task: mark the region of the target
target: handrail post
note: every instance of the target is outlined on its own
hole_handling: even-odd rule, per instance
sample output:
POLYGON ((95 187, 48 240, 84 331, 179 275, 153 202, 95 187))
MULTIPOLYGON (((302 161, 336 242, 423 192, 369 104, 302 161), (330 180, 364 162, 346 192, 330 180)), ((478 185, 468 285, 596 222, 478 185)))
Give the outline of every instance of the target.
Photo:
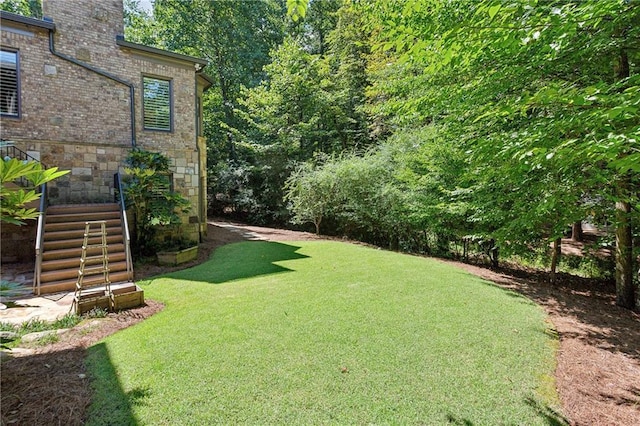
POLYGON ((40 208, 37 225, 37 230, 35 250, 36 263, 35 264, 33 290, 36 295, 40 295, 41 284, 42 251, 44 239, 44 229, 46 214, 46 208, 48 204, 47 188, 47 184, 43 183, 41 186, 40 208))
POLYGON ((114 174, 114 191, 118 191, 118 195, 114 194, 115 201, 120 204, 120 208, 122 220, 122 225, 123 238, 125 246, 125 252, 127 268, 127 273, 130 280, 133 281, 133 269, 132 267, 133 263, 130 247, 130 236, 123 189, 120 173, 118 172, 114 174))

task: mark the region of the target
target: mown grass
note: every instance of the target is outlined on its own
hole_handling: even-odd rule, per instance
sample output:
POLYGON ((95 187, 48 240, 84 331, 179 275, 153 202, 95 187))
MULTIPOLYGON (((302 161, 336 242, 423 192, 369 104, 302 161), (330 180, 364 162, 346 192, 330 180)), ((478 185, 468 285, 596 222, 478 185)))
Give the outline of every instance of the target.
POLYGON ((549 383, 553 371, 556 340, 548 331, 543 311, 525 298, 501 289, 438 261, 336 242, 304 242, 300 243, 246 242, 221 247, 208 262, 188 270, 140 283, 149 297, 167 304, 163 312, 92 347, 86 362, 93 378, 94 397, 88 424, 139 424, 143 425, 216 424, 561 424, 564 420, 554 412, 555 394, 549 383))

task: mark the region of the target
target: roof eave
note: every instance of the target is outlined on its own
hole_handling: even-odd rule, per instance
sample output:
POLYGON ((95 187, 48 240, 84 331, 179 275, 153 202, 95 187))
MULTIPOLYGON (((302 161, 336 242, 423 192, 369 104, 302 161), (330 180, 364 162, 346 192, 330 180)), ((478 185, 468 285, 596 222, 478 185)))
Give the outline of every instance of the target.
POLYGON ((4 11, 0 11, 0 23, 4 24, 5 22, 14 23, 40 28, 52 31, 55 31, 55 25, 52 21, 48 20, 44 20, 32 18, 4 11))
POLYGON ((140 44, 126 41, 122 35, 116 36, 116 44, 121 47, 139 51, 144 53, 156 55, 190 63, 200 65, 202 68, 208 64, 207 60, 187 55, 177 53, 140 44))
POLYGON ((197 73, 197 77, 201 79, 204 83, 202 86, 203 86, 203 90, 205 91, 214 85, 214 81, 210 76, 205 73, 201 71, 197 73))

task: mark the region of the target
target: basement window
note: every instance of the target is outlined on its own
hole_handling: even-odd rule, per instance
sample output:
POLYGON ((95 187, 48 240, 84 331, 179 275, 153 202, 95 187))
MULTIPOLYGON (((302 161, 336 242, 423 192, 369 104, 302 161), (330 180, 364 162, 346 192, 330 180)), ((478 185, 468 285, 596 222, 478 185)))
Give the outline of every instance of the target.
POLYGON ((166 131, 172 131, 172 93, 171 81, 152 77, 143 77, 143 118, 145 130, 166 131))
POLYGON ((20 100, 19 85, 19 60, 17 51, 9 51, 4 49, 0 51, 0 112, 2 116, 19 117, 19 104, 20 100))

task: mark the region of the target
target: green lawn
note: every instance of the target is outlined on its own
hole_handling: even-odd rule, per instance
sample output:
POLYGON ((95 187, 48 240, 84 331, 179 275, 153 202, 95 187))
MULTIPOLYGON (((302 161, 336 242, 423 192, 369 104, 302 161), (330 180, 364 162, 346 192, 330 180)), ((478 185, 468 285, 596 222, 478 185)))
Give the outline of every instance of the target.
POLYGON ((222 424, 471 424, 476 425, 561 424, 551 407, 556 402, 552 378, 556 340, 547 329, 544 312, 532 302, 437 261, 343 243, 318 241, 297 243, 243 242, 219 248, 208 262, 193 268, 140 283, 148 298, 163 301, 167 307, 154 317, 112 336, 91 348, 87 362, 95 391, 88 424, 192 425, 222 424))

